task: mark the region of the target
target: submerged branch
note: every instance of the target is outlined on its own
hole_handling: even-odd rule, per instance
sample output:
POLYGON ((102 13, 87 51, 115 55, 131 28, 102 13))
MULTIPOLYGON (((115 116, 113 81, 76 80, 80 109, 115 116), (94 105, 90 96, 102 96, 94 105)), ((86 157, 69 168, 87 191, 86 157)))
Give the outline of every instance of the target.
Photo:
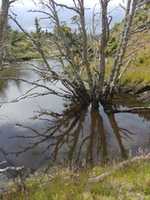
POLYGON ((113 113, 131 113, 144 112, 150 112, 150 107, 135 107, 126 109, 113 110, 113 113))
POLYGON ((23 170, 25 168, 23 167, 16 167, 10 166, 3 169, 0 169, 0 173, 4 173, 9 171, 10 170, 15 172, 19 172, 23 170))

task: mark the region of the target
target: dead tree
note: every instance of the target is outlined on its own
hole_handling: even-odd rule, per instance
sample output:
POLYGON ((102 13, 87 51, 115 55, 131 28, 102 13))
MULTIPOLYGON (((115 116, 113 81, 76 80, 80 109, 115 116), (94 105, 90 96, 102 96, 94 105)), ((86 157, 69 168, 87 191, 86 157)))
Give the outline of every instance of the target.
MULTIPOLYGON (((128 0, 127 5, 124 9, 126 14, 125 15, 125 19, 123 21, 124 24, 119 43, 117 51, 114 59, 112 69, 109 77, 106 80, 106 61, 107 57, 106 52, 108 46, 110 25, 112 18, 108 13, 109 0, 100 0, 101 22, 101 33, 98 38, 99 42, 99 60, 96 58, 94 59, 99 61, 94 64, 96 70, 92 69, 93 62, 91 54, 91 43, 94 42, 88 31, 86 26, 85 11, 85 0, 72 0, 73 6, 69 6, 65 4, 58 3, 54 0, 42 0, 41 3, 44 9, 42 10, 36 10, 32 11, 44 14, 50 21, 54 29, 50 43, 50 48, 53 44, 53 46, 57 51, 56 59, 60 62, 62 69, 62 73, 55 72, 47 61, 42 45, 40 41, 40 36, 37 41, 33 36, 26 31, 24 29, 19 23, 15 17, 11 17, 14 21, 32 42, 36 50, 38 51, 46 66, 45 77, 49 76, 49 80, 60 81, 66 88, 70 96, 72 95, 72 100, 77 100, 83 105, 88 104, 92 104, 92 107, 97 109, 100 102, 104 106, 108 104, 113 97, 113 92, 118 86, 120 79, 130 62, 130 59, 125 63, 124 57, 125 59, 126 52, 131 34, 132 26, 134 18, 136 12, 139 7, 144 5, 148 1, 134 0, 128 0), (74 13, 73 20, 76 26, 76 31, 72 30, 72 28, 63 23, 60 18, 59 14, 59 10, 63 8, 69 10, 70 10, 74 13)), ((39 23, 37 19, 36 22, 37 36, 40 35, 39 23)))
POLYGON ((100 1, 101 5, 101 12, 102 12, 101 16, 102 28, 102 32, 100 40, 100 68, 99 72, 100 70, 99 82, 100 86, 100 90, 99 92, 101 91, 102 92, 104 85, 105 76, 106 60, 106 53, 107 43, 109 39, 109 25, 107 13, 108 13, 107 8, 108 10, 108 3, 109 1, 108 0, 104 1, 106 0, 102 0, 100 1))
POLYGON ((0 65, 1 67, 6 56, 6 49, 7 43, 6 45, 7 39, 6 41, 7 37, 7 33, 8 21, 8 17, 10 5, 16 1, 18 0, 3 0, 1 1, 0 16, 0 65))
POLYGON ((107 88, 105 92, 105 94, 107 97, 112 95, 113 90, 116 86, 119 80, 118 80, 121 68, 123 64, 123 60, 125 55, 128 43, 130 36, 131 27, 133 22, 133 18, 135 14, 136 9, 138 4, 138 0, 128 0, 125 17, 124 22, 124 27, 121 36, 119 45, 114 62, 112 68, 111 74, 109 78, 109 80, 107 84, 107 88))

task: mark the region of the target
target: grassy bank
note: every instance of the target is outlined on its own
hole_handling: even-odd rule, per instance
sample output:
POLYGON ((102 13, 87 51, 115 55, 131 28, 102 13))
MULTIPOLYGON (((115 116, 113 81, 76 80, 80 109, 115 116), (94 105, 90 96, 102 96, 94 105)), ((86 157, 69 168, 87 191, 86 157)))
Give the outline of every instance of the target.
MULTIPOLYGON (((92 169, 84 170, 78 173, 72 172, 68 170, 57 169, 57 170, 48 176, 44 175, 41 175, 31 179, 26 182, 26 196, 28 200, 150 200, 150 160, 141 161, 140 160, 136 162, 128 165, 114 172, 109 176, 104 178, 104 180, 96 183, 92 183, 88 182, 89 178, 95 176, 102 174, 112 169, 112 165, 100 166, 95 167, 92 169)), ((17 188, 14 185, 9 192, 1 197, 1 199, 10 200, 25 200, 25 194, 23 193, 17 188)))

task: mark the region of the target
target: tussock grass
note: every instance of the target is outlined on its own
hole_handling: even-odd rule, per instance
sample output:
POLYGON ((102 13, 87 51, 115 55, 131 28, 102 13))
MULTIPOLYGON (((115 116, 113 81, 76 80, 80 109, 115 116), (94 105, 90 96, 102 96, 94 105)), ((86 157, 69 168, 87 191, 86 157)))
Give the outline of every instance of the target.
MULTIPOLYGON (((90 176, 98 175, 102 173, 111 169, 111 166, 98 166, 92 169, 85 170, 84 172, 75 173, 68 170, 59 169, 55 175, 50 179, 46 176, 29 179, 26 183, 27 191, 27 195, 29 200, 142 200, 140 199, 146 200, 150 200, 150 161, 138 161, 137 163, 131 164, 129 166, 122 169, 114 173, 110 176, 105 179, 104 181, 96 183, 87 183, 90 176)), ((2 199, 9 200, 25 200, 25 195, 18 191, 17 187, 14 186, 8 194, 3 195, 2 199)))

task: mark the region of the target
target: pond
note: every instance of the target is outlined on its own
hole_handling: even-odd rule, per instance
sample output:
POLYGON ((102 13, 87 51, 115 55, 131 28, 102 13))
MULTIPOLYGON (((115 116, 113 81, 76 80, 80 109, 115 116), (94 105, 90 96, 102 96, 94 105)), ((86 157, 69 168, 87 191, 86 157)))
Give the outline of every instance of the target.
MULTIPOLYGON (((130 113, 105 114, 102 105, 97 112, 91 110, 91 108, 86 106, 75 105, 70 102, 67 102, 63 99, 54 95, 44 95, 44 89, 40 88, 36 88, 32 91, 33 85, 20 81, 6 80, 0 83, 0 101, 1 105, 0 112, 0 161, 7 160, 8 163, 19 166, 25 166, 26 168, 37 169, 47 164, 53 165, 57 164, 70 165, 74 165, 81 167, 88 164, 92 165, 114 159, 118 160, 139 154, 142 152, 150 151, 150 113, 138 113, 134 114, 130 113), (25 93, 30 90, 30 93, 25 93), (29 95, 32 92, 33 96, 29 95)), ((27 63, 20 63, 17 69, 13 66, 9 69, 7 69, 3 76, 8 73, 14 75, 18 78, 22 78, 31 81, 40 79, 39 74, 34 71, 30 70, 30 65, 27 63)), ((128 108, 134 106, 140 106, 143 104, 135 99, 135 98, 129 96, 125 97, 116 97, 112 105, 118 108, 128 108)), ((44 82, 45 85, 49 85, 53 88, 61 89, 62 87, 60 83, 56 83, 44 82)), ((41 67, 41 63, 38 61, 33 61, 29 64, 35 64, 41 67)), ((54 66, 59 68, 54 61, 50 61, 54 66)))

